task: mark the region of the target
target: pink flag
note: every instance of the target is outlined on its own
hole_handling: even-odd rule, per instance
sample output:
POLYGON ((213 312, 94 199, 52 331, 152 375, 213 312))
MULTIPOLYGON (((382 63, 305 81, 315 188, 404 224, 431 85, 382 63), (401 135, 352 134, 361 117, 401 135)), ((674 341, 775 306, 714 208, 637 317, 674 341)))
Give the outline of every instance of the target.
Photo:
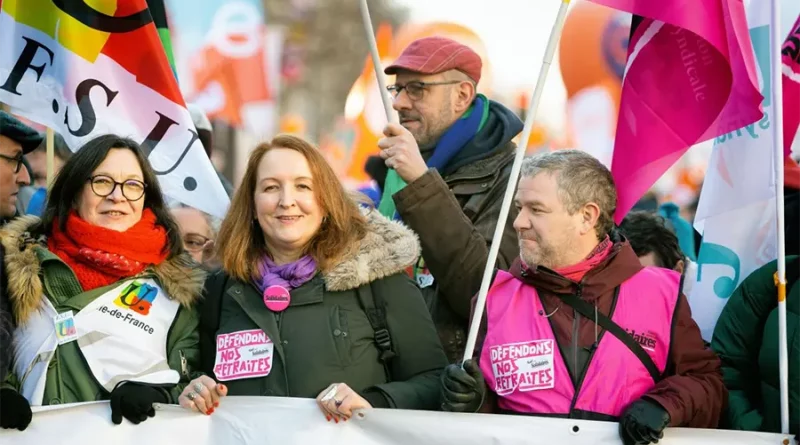
POLYGON ((792 143, 800 126, 800 15, 799 15, 789 34, 782 48, 782 54, 783 121, 784 153, 786 156, 790 155, 792 143))
POLYGON ((618 191, 618 203, 614 220, 618 222, 650 188, 692 145, 735 130, 762 118, 760 93, 743 0, 590 0, 596 3, 635 14, 631 32, 612 162, 612 172, 618 191))

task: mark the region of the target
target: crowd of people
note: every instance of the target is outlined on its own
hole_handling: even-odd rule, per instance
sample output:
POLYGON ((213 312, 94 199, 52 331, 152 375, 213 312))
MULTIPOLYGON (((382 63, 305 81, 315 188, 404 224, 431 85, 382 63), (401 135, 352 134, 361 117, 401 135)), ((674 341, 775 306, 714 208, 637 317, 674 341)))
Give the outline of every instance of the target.
MULTIPOLYGON (((0 115, 0 427, 23 430, 32 422, 31 406, 109 400, 111 421, 139 423, 155 415, 153 403, 172 404, 209 416, 231 395, 315 398, 327 421, 347 421, 357 409, 382 408, 547 416, 618 422, 624 444, 657 443, 668 427, 724 428, 776 432, 780 429, 775 262, 766 265, 746 279, 730 299, 710 344, 704 341, 691 314, 683 278, 697 257, 677 229, 675 212, 632 211, 618 227, 613 220, 618 195, 610 171, 595 158, 578 150, 562 150, 526 157, 502 239, 493 238, 522 123, 512 111, 476 92, 483 62, 470 48, 445 38, 431 37, 412 42, 385 73, 397 76, 390 88, 401 123, 386 125, 378 156, 367 162, 383 196, 374 200, 345 189, 316 146, 297 136, 281 135, 254 148, 222 222, 192 208, 167 201, 139 144, 124 137, 103 134, 73 153, 59 149, 60 170, 38 205, 22 192, 38 185, 27 158, 42 145, 42 136, 5 112, 0 115), (464 361, 467 333, 492 242, 501 244, 473 358, 464 361)), ((787 258, 790 322, 790 414, 792 434, 800 432, 798 259, 787 258)), ((206 118, 193 111, 195 123, 209 154, 212 142, 206 118)))

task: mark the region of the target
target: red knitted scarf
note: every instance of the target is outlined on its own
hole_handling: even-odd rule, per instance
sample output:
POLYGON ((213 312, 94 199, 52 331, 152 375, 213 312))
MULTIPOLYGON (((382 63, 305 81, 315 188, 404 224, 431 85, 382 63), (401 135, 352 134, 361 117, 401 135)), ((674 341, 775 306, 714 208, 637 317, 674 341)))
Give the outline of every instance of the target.
POLYGON ((145 209, 140 221, 124 232, 120 232, 93 225, 80 218, 73 210, 67 218, 65 231, 61 231, 57 220, 53 223, 52 233, 48 240, 48 249, 63 260, 75 273, 82 287, 86 291, 115 283, 121 279, 136 275, 152 264, 159 264, 166 259, 168 252, 164 251, 167 243, 166 229, 156 223, 156 216, 151 210, 145 209))

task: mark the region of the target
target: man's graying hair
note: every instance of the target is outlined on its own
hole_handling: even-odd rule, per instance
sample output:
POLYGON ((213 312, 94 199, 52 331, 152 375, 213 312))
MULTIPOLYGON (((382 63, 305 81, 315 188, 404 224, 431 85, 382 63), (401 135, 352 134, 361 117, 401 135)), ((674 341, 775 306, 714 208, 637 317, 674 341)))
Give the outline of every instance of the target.
POLYGON ((538 154, 524 159, 521 169, 521 177, 532 178, 541 173, 555 174, 560 198, 569 214, 573 214, 589 203, 595 203, 600 209, 599 217, 595 227, 598 237, 602 239, 611 232, 614 225, 613 216, 616 208, 617 196, 614 182, 610 171, 599 160, 587 153, 579 150, 559 150, 538 154))

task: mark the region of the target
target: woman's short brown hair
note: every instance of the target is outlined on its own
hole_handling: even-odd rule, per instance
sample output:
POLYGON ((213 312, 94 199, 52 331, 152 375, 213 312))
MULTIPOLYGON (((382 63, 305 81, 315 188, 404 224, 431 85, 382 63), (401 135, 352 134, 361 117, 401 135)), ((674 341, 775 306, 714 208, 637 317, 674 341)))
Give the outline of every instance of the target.
POLYGON ((258 265, 263 255, 269 253, 255 211, 255 190, 259 164, 266 153, 274 149, 289 149, 301 153, 308 162, 314 185, 314 193, 325 217, 319 230, 309 243, 305 251, 312 256, 322 271, 326 271, 351 252, 365 235, 367 227, 366 219, 360 212, 357 201, 349 196, 331 167, 316 147, 299 137, 288 135, 279 135, 269 142, 260 144, 250 155, 242 182, 233 197, 229 211, 222 223, 216 243, 223 270, 236 280, 247 281, 257 278, 258 265))

